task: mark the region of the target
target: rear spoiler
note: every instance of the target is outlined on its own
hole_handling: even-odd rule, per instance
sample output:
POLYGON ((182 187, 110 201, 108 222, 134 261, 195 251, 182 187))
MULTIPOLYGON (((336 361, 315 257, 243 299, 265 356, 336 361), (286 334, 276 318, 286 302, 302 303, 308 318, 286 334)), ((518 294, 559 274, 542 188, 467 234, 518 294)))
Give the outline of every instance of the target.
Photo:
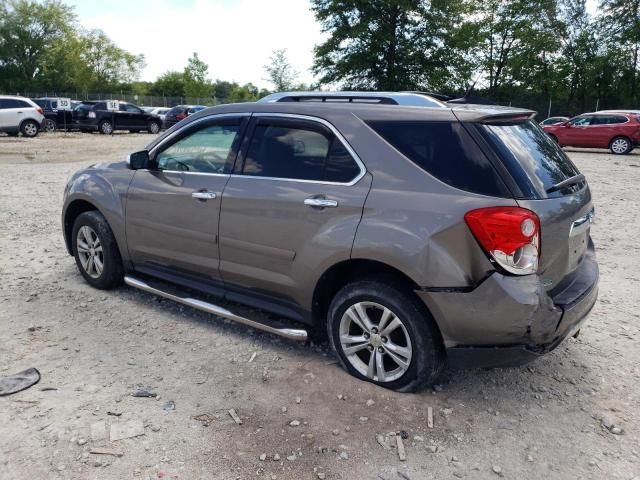
POLYGON ((486 106, 460 105, 451 109, 460 122, 470 122, 488 124, 509 124, 522 123, 530 120, 534 118, 537 112, 530 110, 496 106, 494 107, 486 106))

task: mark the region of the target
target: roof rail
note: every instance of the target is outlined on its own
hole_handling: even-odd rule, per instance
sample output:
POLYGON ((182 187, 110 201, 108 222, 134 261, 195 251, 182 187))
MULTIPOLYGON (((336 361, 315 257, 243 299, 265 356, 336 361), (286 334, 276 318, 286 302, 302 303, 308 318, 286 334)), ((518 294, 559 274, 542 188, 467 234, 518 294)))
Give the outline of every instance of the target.
POLYGON ((257 101, 261 103, 290 102, 316 102, 349 103, 381 104, 394 105, 417 106, 442 108, 446 107, 440 100, 428 94, 420 92, 372 92, 346 91, 344 92, 282 92, 271 94, 257 101))

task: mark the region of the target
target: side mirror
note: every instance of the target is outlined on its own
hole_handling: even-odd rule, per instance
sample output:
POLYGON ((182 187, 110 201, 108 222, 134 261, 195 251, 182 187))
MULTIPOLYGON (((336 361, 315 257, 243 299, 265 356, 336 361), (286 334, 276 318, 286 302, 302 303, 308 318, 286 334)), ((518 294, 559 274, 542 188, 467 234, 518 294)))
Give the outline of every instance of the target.
POLYGON ((130 169, 135 170, 141 169, 145 169, 149 168, 150 164, 149 152, 146 150, 140 150, 142 151, 135 152, 128 155, 127 160, 127 164, 130 169))

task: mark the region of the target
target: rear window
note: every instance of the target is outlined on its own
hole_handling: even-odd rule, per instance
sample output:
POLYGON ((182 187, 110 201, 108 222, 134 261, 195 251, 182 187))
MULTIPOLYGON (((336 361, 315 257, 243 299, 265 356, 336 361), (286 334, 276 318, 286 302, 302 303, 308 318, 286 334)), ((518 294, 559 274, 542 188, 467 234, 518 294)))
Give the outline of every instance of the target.
POLYGON ((480 126, 480 131, 497 153, 505 166, 518 185, 524 197, 530 199, 556 197, 575 192, 582 188, 584 184, 576 184, 560 191, 547 193, 548 189, 560 182, 579 174, 578 170, 556 143, 534 122, 529 121, 524 123, 506 124, 484 124, 480 126))
POLYGON ((372 121, 367 123, 383 138, 411 161, 430 174, 451 186, 470 192, 491 196, 510 197, 510 193, 494 168, 475 142, 460 123, 445 122, 395 121, 372 121))

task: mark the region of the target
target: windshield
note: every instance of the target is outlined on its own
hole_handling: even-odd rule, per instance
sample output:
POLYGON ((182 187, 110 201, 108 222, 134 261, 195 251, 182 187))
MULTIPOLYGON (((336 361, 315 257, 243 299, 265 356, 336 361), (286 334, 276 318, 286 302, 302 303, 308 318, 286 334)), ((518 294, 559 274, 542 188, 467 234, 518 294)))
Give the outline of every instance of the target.
POLYGON ((484 124, 479 128, 483 135, 495 149, 505 166, 520 188, 523 198, 531 199, 557 197, 576 192, 584 186, 584 181, 560 190, 548 193, 551 187, 567 179, 579 174, 578 170, 556 143, 532 120, 524 123, 502 124, 484 124))

